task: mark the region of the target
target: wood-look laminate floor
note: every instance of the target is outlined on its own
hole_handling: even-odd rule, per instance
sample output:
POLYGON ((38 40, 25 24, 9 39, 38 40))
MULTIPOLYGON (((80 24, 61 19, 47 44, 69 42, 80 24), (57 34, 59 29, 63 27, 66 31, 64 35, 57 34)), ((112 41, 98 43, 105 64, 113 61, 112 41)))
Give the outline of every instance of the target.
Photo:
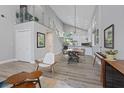
MULTIPOLYGON (((80 63, 74 64, 76 63, 72 64, 67 64, 67 59, 69 58, 65 55, 59 54, 61 55, 57 55, 56 58, 57 64, 55 66, 55 73, 51 73, 51 72, 42 68, 39 68, 43 70, 43 75, 47 77, 56 79, 64 81, 66 83, 72 87, 79 88, 95 88, 102 87, 100 80, 99 71, 99 66, 96 64, 93 68, 92 62, 93 58, 90 56, 80 57, 80 63)), ((0 81, 4 80, 9 76, 16 73, 24 71, 30 72, 35 70, 35 68, 34 64, 32 64, 25 62, 21 62, 22 61, 18 62, 14 62, 2 64, 0 64, 0 81)))

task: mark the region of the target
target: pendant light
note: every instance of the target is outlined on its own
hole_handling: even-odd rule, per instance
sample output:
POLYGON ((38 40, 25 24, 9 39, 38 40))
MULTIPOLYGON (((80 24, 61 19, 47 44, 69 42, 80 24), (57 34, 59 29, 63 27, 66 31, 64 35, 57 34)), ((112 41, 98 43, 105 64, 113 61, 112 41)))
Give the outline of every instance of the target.
POLYGON ((74 9, 74 26, 75 30, 74 28, 74 33, 76 33, 76 25, 77 27, 76 23, 76 19, 77 15, 76 11, 77 13, 76 6, 75 4, 74 9))

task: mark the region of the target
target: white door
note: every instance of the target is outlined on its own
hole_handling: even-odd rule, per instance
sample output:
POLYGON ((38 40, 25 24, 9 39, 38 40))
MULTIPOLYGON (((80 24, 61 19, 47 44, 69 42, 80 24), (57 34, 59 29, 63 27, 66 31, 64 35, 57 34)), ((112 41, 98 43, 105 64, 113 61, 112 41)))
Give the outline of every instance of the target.
POLYGON ((18 60, 27 61, 29 62, 32 61, 32 49, 31 45, 32 47, 31 40, 31 31, 27 30, 28 31, 24 30, 26 31, 17 31, 16 34, 16 57, 18 60))

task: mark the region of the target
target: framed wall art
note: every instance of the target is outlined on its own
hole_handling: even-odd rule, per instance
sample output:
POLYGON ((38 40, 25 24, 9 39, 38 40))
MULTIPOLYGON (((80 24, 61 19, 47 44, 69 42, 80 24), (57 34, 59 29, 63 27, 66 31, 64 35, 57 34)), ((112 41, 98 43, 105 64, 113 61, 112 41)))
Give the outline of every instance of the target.
POLYGON ((104 30, 104 46, 105 48, 109 48, 113 49, 114 47, 114 24, 111 25, 104 30))
POLYGON ((37 32, 37 48, 44 48, 45 46, 45 34, 40 32, 37 32))

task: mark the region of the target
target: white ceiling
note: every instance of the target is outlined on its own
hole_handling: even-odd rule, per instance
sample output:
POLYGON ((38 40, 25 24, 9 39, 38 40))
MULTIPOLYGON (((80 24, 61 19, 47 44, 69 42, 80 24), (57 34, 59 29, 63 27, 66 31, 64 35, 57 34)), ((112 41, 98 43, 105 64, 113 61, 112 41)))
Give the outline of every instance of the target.
MULTIPOLYGON (((77 14, 76 19, 76 27, 78 27, 82 29, 86 29, 86 31, 89 27, 89 25, 91 21, 93 14, 93 13, 95 9, 95 5, 77 5, 76 8, 76 16, 77 14)), ((62 22, 69 25, 75 26, 74 22, 75 24, 75 6, 73 5, 51 5, 50 7, 53 9, 62 22)))

